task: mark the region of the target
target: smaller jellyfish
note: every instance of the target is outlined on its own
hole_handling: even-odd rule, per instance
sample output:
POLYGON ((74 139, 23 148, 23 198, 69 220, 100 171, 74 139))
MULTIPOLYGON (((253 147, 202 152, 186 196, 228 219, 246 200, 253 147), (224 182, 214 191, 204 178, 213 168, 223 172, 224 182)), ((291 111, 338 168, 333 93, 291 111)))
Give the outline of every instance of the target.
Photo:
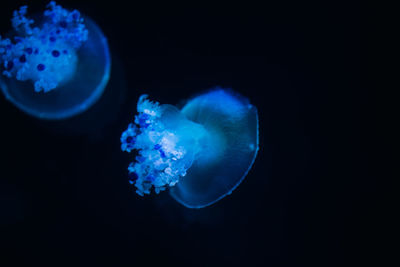
POLYGON ((258 118, 257 109, 245 98, 226 89, 217 88, 190 100, 180 110, 174 106, 150 101, 147 95, 142 95, 139 99, 135 119, 121 135, 121 151, 131 152, 136 150, 135 159, 128 167, 129 177, 129 183, 136 187, 136 193, 143 196, 152 192, 158 193, 168 188, 171 196, 177 201, 188 208, 203 208, 216 202, 232 192, 243 180, 254 163, 258 150, 258 118))
POLYGON ((98 26, 89 18, 83 15, 78 10, 68 11, 51 0, 43 14, 36 15, 33 20, 27 16, 27 6, 23 6, 18 10, 14 11, 12 21, 13 30, 8 34, 8 38, 0 37, 0 86, 6 98, 23 111, 30 115, 45 119, 62 119, 70 117, 85 111, 100 98, 109 80, 111 63, 110 55, 107 40, 98 26))

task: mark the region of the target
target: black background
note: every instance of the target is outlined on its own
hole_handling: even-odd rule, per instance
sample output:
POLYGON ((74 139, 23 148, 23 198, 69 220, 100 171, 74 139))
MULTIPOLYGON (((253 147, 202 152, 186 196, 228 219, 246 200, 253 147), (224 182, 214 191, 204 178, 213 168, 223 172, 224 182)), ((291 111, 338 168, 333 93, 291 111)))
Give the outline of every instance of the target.
MULTIPOLYGON (((358 3, 283 1, 266 2, 263 6, 240 3, 221 5, 198 3, 174 4, 167 1, 163 4, 113 0, 109 1, 59 1, 65 8, 76 8, 96 21, 108 38, 113 60, 111 80, 102 99, 87 114, 62 122, 40 121, 21 112, 0 96, 1 135, 0 212, 0 263, 22 263, 27 266, 37 263, 55 266, 108 265, 152 266, 158 264, 169 266, 334 266, 353 265, 371 257, 367 249, 371 235, 367 221, 372 203, 366 196, 374 193, 374 182, 368 175, 367 150, 361 126, 363 109, 368 106, 368 95, 360 86, 360 9, 358 3), (119 136, 133 118, 137 98, 144 93, 162 103, 177 104, 193 95, 215 86, 229 87, 245 96, 258 108, 260 121, 260 151, 253 167, 244 181, 232 194, 210 207, 199 210, 186 209, 171 199, 167 193, 141 198, 127 182, 127 167, 131 159, 129 154, 120 152, 119 136)), ((32 13, 41 11, 48 1, 2 1, 0 12, 0 33, 9 31, 12 11, 27 2, 32 13)))

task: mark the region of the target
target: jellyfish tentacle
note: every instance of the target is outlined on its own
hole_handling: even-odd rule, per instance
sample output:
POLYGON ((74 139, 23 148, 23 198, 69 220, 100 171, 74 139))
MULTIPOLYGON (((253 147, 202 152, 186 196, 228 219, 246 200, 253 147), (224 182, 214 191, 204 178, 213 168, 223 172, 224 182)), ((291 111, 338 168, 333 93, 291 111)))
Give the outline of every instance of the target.
MULTIPOLYGON (((187 147, 188 138, 182 135, 186 123, 194 128, 198 127, 187 122, 184 122, 184 118, 181 118, 178 110, 172 106, 168 105, 161 105, 156 102, 152 102, 147 99, 147 95, 142 95, 139 100, 137 107, 138 113, 135 117, 135 124, 130 124, 127 130, 122 133, 121 140, 121 150, 128 152, 135 150, 139 151, 136 157, 136 162, 131 164, 128 169, 130 174, 134 173, 137 178, 131 183, 136 185, 138 195, 150 194, 152 187, 156 193, 164 190, 169 186, 173 186, 178 183, 180 178, 185 176, 193 161, 195 150, 187 147)), ((190 137, 190 142, 195 144, 200 135, 190 137)))
POLYGON ((76 70, 77 60, 76 50, 88 39, 88 32, 78 10, 68 11, 52 1, 48 5, 48 9, 43 12, 43 20, 40 26, 32 27, 35 21, 27 17, 27 6, 23 6, 18 10, 14 11, 12 21, 13 28, 17 34, 12 40, 8 38, 4 39, 0 38, 0 62, 4 69, 2 73, 9 78, 13 77, 20 81, 31 80, 34 84, 34 88, 36 92, 48 92, 56 88, 70 79, 76 70))

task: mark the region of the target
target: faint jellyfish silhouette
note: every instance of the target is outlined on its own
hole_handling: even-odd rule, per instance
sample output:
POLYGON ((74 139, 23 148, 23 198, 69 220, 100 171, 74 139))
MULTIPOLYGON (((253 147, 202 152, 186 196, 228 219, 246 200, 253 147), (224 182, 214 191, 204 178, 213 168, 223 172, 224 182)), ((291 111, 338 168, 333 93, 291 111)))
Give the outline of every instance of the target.
POLYGON ((162 105, 148 100, 146 94, 140 97, 137 106, 138 114, 121 137, 121 149, 126 152, 137 151, 134 161, 128 167, 130 184, 135 185, 139 195, 150 194, 152 189, 157 193, 169 187, 171 196, 180 203, 189 208, 203 208, 216 202, 232 192, 243 180, 254 163, 258 150, 258 118, 257 109, 245 98, 229 90, 218 88, 193 98, 180 110, 171 105, 162 105))
POLYGON ((48 9, 34 20, 27 17, 27 5, 14 12, 12 20, 13 31, 9 34, 11 38, 0 38, 0 86, 6 98, 23 111, 30 115, 44 119, 62 119, 70 117, 85 111, 100 98, 109 80, 111 63, 110 55, 107 41, 100 29, 89 17, 82 16, 78 10, 68 11, 52 1, 47 5, 48 9))

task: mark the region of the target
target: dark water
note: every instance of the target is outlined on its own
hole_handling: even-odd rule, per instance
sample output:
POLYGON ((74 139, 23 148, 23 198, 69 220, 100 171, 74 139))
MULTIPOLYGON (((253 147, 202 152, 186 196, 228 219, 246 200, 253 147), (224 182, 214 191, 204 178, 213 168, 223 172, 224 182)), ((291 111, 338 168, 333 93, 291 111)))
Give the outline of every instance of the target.
MULTIPOLYGON (((358 3, 306 3, 295 1, 254 6, 246 3, 221 6, 205 3, 178 5, 169 2, 159 5, 116 1, 58 1, 66 8, 76 8, 96 21, 108 38, 113 58, 111 80, 102 99, 87 114, 59 123, 44 122, 27 116, 0 96, 1 135, 0 212, 0 262, 9 260, 29 266, 36 262, 56 266, 70 265, 147 266, 162 264, 169 266, 340 266, 357 263, 368 256, 360 245, 368 242, 368 226, 363 222, 370 203, 365 197, 374 192, 374 181, 368 176, 367 149, 361 128, 363 109, 368 106, 368 93, 360 87, 360 8, 358 3), (138 96, 145 93, 162 103, 178 104, 183 100, 213 86, 230 87, 245 96, 259 109, 260 125, 260 151, 253 167, 242 184, 229 196, 212 206, 201 210, 189 210, 174 202, 167 193, 143 198, 137 196, 129 185, 126 168, 130 161, 129 155, 120 151, 119 136, 133 117, 138 96)), ((7 1, 1 3, 0 30, 5 33, 10 27, 9 20, 13 10, 27 1, 7 1)), ((47 1, 34 1, 31 12, 40 11, 47 1)))

